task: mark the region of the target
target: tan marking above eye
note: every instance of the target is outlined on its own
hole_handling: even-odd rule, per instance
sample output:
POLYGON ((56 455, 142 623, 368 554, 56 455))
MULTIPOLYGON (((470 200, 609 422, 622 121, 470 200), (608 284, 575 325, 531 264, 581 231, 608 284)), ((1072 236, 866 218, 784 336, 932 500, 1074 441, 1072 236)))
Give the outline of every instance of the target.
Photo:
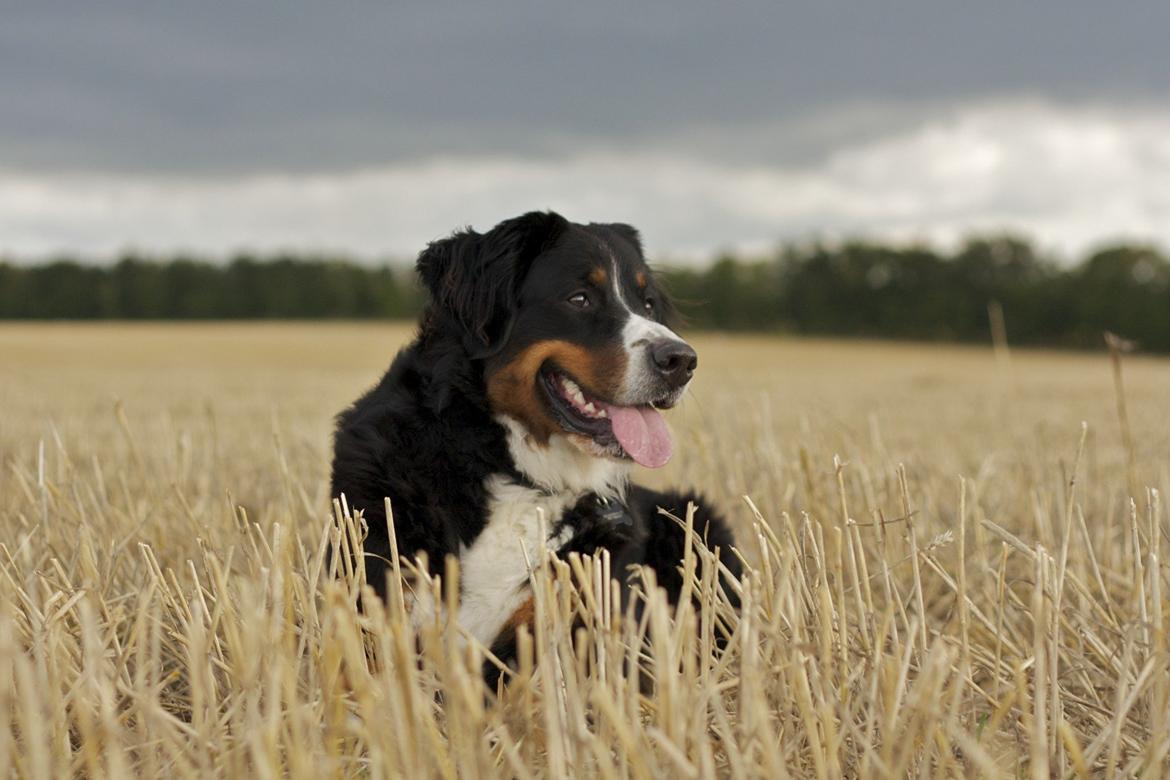
POLYGON ((587 277, 588 281, 597 286, 602 286, 606 283, 608 276, 606 269, 602 267, 594 267, 589 273, 587 277))
POLYGON ((553 339, 536 342, 522 350, 508 362, 493 370, 486 378, 487 395, 492 412, 509 416, 524 424, 537 444, 546 445, 550 436, 563 430, 549 413, 541 395, 544 391, 537 386, 540 367, 550 361, 567 373, 589 393, 611 399, 618 395, 625 375, 627 358, 619 344, 609 348, 591 349, 562 340, 553 339))
POLYGON ((645 272, 639 271, 636 275, 636 279, 637 285, 639 289, 643 289, 647 286, 648 280, 645 272))

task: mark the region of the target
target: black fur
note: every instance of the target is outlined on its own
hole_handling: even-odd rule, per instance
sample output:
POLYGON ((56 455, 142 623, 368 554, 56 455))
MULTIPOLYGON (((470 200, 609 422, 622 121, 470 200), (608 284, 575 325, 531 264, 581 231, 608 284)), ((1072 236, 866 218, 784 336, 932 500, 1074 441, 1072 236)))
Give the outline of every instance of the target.
POLYGON ((495 473, 514 474, 501 426, 492 419, 484 391, 482 355, 506 334, 516 307, 519 279, 543 243, 568 226, 560 215, 533 213, 508 221, 484 235, 468 230, 429 245, 418 259, 417 272, 434 300, 423 316, 418 339, 398 354, 379 383, 337 418, 331 486, 332 496, 345 495, 350 507, 362 510, 370 531, 365 543, 367 580, 383 596, 390 552, 383 499, 390 498, 400 556, 410 560, 425 552, 432 575, 441 573, 445 556, 472 542, 486 523, 484 479, 495 473))
MULTIPOLYGON (((569 322, 541 300, 565 294, 557 285, 580 270, 581 259, 599 242, 626 259, 623 274, 645 269, 638 233, 628 225, 573 225, 554 213, 531 213, 502 223, 483 235, 469 229, 427 246, 418 259, 418 274, 433 298, 422 318, 417 339, 399 353, 380 382, 337 418, 331 486, 333 496, 344 495, 351 508, 362 510, 370 531, 364 545, 368 581, 384 597, 390 552, 383 499, 391 499, 399 553, 409 561, 425 553, 431 573, 441 574, 445 558, 472 544, 488 520, 485 481, 493 474, 524 482, 509 453, 504 429, 493 417, 485 387, 485 367, 506 359, 527 343, 553 337, 588 346, 613 338, 621 327, 603 309, 569 322)), ((681 585, 678 569, 685 541, 681 528, 656 512, 659 505, 683 517, 692 495, 656 492, 634 487, 627 496, 628 524, 605 521, 589 508, 593 495, 584 496, 562 521, 572 523, 576 533, 563 552, 610 549, 616 565, 651 565, 667 592, 677 594, 681 585)), ((733 540, 723 520, 704 506, 699 515, 709 545, 722 547, 724 561, 733 573, 739 570, 729 551, 733 540)), ((659 297, 663 318, 671 311, 666 296, 651 285, 646 294, 659 297)))
POLYGON ((516 309, 519 286, 534 258, 568 228, 568 222, 558 214, 533 212, 502 223, 485 235, 467 230, 431 244, 419 257, 417 265, 419 276, 430 291, 434 304, 433 311, 452 317, 463 329, 463 341, 471 358, 482 358, 507 339, 516 309))
MULTIPOLYGON (((611 572, 620 584, 621 607, 624 612, 634 592, 630 580, 638 566, 647 566, 653 570, 658 583, 675 601, 683 586, 681 567, 686 548, 686 532, 674 518, 685 521, 688 504, 696 505, 694 532, 710 549, 718 549, 720 562, 728 573, 717 576, 721 582, 728 576, 737 581, 743 568, 733 549, 734 539, 724 520, 700 494, 674 491, 660 492, 632 484, 624 504, 600 501, 592 494, 584 496, 562 521, 575 529, 574 535, 557 553, 563 558, 574 552, 589 555, 604 549, 609 551, 611 572), (672 518, 658 510, 669 512, 672 518)), ((514 628, 501 633, 490 650, 499 659, 506 661, 516 658, 517 635, 514 628)), ((501 675, 499 667, 489 661, 484 664, 483 674, 490 688, 495 688, 501 675)), ((733 589, 724 587, 729 603, 738 608, 740 600, 733 589)), ((715 639, 718 647, 723 649, 730 637, 717 629, 715 639)), ((642 601, 635 603, 635 615, 641 614, 642 601)))

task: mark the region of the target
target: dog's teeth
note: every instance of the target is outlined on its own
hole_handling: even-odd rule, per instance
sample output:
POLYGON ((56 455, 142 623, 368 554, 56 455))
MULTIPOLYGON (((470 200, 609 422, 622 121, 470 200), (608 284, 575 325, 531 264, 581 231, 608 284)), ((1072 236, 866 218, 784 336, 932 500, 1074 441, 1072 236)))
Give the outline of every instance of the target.
POLYGON ((605 412, 594 405, 592 401, 587 398, 579 386, 572 380, 565 376, 559 378, 563 393, 576 409, 587 415, 597 417, 606 417, 605 412))

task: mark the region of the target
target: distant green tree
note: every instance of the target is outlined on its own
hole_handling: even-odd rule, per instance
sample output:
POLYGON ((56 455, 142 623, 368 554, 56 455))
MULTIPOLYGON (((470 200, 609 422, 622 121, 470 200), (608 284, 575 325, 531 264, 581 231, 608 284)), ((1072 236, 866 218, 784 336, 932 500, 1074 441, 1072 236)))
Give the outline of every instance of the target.
POLYGON ((1118 246, 1098 251, 1071 273, 1067 283, 1071 314, 1069 327, 1074 343, 1084 346, 1098 344, 1103 330, 1109 330, 1136 340, 1148 350, 1170 351, 1170 263, 1152 248, 1118 246))
MULTIPOLYGON (((985 342, 989 338, 988 306, 993 300, 1002 306, 1012 343, 1098 347, 1104 330, 1112 330, 1153 350, 1170 352, 1170 262, 1150 246, 1118 246, 1101 249, 1076 266, 1066 267, 1038 255, 1030 243, 1014 236, 973 237, 949 255, 925 246, 891 246, 862 242, 784 246, 770 259, 748 262, 724 253, 706 268, 662 268, 661 277, 691 327, 730 330, 779 331, 807 334, 985 342)), ((337 257, 239 254, 222 265, 191 257, 160 259, 128 254, 110 266, 88 265, 67 257, 32 266, 0 261, 0 318, 17 319, 309 319, 332 318, 407 319, 416 317, 427 300, 410 269, 385 265, 368 267, 337 257)))
POLYGON ((978 238, 967 241, 954 256, 951 269, 954 315, 957 330, 969 339, 977 338, 988 332, 987 307, 993 300, 1001 305, 1009 324, 1011 338, 1024 342, 1033 342, 1044 339, 1044 335, 1064 331, 1069 314, 1061 293, 1061 270, 1055 263, 1037 256, 1029 243, 1017 237, 1004 236, 993 238, 978 238))

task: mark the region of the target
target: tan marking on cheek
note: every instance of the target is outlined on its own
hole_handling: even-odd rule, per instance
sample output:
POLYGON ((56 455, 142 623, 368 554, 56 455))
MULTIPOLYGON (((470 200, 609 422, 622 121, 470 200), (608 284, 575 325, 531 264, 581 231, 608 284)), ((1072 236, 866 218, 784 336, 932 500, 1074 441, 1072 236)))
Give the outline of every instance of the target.
POLYGON ((625 351, 618 347, 594 351, 562 340, 547 340, 532 344, 487 377, 486 384, 489 405, 494 413, 507 415, 521 422, 538 445, 547 445, 550 436, 563 430, 548 411, 538 376, 541 366, 550 361, 577 381, 588 394, 614 399, 620 391, 626 368, 625 351))
POLYGON ((604 286, 607 280, 608 276, 606 269, 600 266, 594 268, 588 275, 587 279, 593 284, 597 286, 604 286))

